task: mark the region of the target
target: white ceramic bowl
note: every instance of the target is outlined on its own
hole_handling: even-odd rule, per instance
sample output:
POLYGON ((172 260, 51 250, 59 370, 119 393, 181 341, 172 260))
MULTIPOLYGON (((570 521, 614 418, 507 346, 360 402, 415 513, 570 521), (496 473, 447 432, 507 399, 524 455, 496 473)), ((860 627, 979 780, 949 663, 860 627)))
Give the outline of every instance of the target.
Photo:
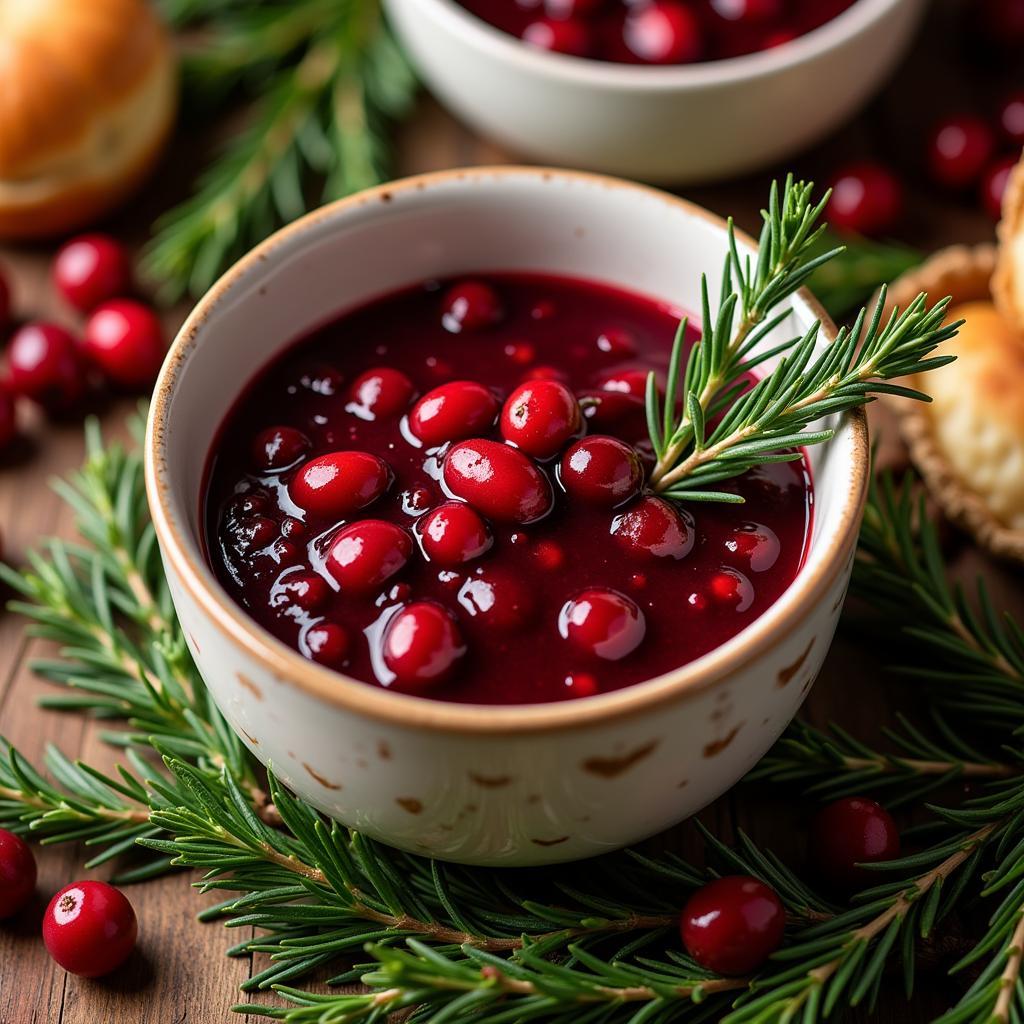
MULTIPOLYGON (((606 281, 688 308, 699 308, 699 277, 707 270, 714 295, 727 240, 721 220, 678 198, 609 178, 527 168, 497 168, 435 174, 406 180, 327 206, 277 233, 234 266, 198 304, 174 343, 157 385, 146 442, 148 495, 172 594, 191 651, 218 705, 252 751, 291 787, 329 815, 391 844, 456 862, 521 865, 585 857, 640 840, 692 814, 725 791, 757 762, 792 718, 821 666, 837 622, 850 572, 867 479, 866 425, 862 414, 846 417, 829 445, 812 449, 815 496, 813 531, 804 567, 780 600, 741 634, 708 655, 668 675, 606 695, 558 704, 494 707, 451 704, 387 691, 318 667, 262 630, 226 594, 204 561, 200 538, 203 471, 216 430, 251 376, 296 336, 342 311, 414 282, 477 270, 544 270, 606 281)), ((808 293, 796 295, 784 332, 800 335, 821 312, 808 293)))
POLYGON ((684 183, 722 179, 763 167, 816 142, 855 111, 883 82, 910 43, 926 0, 859 0, 832 21, 791 43, 763 52, 720 61, 672 67, 641 67, 588 60, 535 50, 470 14, 454 0, 384 0, 391 23, 422 78, 443 103, 481 133, 531 158, 657 182, 684 183))

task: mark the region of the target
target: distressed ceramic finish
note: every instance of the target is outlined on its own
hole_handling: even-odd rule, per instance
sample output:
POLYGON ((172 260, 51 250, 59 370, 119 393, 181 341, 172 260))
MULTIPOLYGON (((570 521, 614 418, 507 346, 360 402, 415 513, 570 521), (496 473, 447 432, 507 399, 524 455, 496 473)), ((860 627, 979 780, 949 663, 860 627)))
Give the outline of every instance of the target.
POLYGON ((861 0, 819 29, 784 46, 728 60, 674 67, 638 67, 585 60, 536 51, 476 18, 452 0, 384 0, 392 24, 427 85, 451 109, 481 133, 533 158, 655 181, 682 183, 723 179, 765 166, 812 144, 850 116, 880 86, 906 50, 925 6, 925 0, 861 0))
MULTIPOLYGON (((293 337, 366 299, 424 279, 478 270, 532 270, 600 279, 689 308, 699 308, 699 272, 719 268, 726 243, 721 221, 677 198, 611 179, 533 169, 506 168, 444 173, 397 183, 327 207, 279 233, 235 266, 198 306, 183 328, 163 370, 152 409, 146 450, 148 494, 175 603, 196 661, 218 703, 253 752, 299 793, 329 814, 388 843, 447 859, 484 864, 536 864, 589 856, 639 840, 690 815, 726 790, 760 758, 795 714, 827 652, 845 594, 864 496, 867 450, 863 416, 847 417, 831 444, 811 450, 816 505, 807 563, 781 600, 735 639, 679 671, 611 694, 566 703, 486 708, 432 701, 370 687, 310 663, 257 627, 221 590, 199 550, 200 497, 205 456, 216 428, 252 373, 293 337)), ((820 311, 803 293, 782 332, 800 334, 820 311)))

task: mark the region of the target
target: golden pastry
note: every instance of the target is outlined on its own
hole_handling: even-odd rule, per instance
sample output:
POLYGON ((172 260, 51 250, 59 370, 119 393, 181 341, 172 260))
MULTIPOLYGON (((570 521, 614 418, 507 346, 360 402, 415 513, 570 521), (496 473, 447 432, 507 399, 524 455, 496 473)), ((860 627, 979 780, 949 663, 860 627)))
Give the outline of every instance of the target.
POLYGON ((1003 198, 1003 214, 998 228, 999 252, 996 269, 992 281, 992 293, 998 308, 1007 320, 1024 330, 1024 160, 1012 170, 1003 198))

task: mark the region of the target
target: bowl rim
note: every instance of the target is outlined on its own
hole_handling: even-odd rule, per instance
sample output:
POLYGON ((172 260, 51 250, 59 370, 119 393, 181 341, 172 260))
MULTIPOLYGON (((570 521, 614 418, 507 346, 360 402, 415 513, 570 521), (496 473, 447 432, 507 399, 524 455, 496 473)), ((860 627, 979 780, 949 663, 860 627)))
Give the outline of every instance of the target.
POLYGON ((910 4, 916 0, 855 0, 851 6, 820 26, 780 46, 730 58, 682 65, 650 66, 624 64, 544 51, 528 46, 467 10, 455 0, 411 0, 413 6, 420 6, 469 44, 485 52, 489 57, 519 64, 523 69, 582 86, 612 87, 628 91, 671 91, 751 82, 810 62, 866 31, 902 4, 910 4))
MULTIPOLYGON (((386 209, 398 194, 423 193, 451 182, 525 177, 540 185, 554 180, 633 191, 640 197, 655 198, 725 230, 727 221, 691 202, 654 188, 599 174, 529 166, 504 165, 440 171, 409 177, 373 188, 320 207, 277 231, 233 264, 196 304, 174 339, 158 377, 149 410, 144 444, 145 484, 152 519, 163 557, 216 629, 269 670, 275 680, 337 708, 377 721, 458 735, 529 734, 571 730, 632 716, 708 689, 784 641, 820 602, 854 553, 868 484, 869 448, 866 416, 862 407, 845 414, 851 430, 850 481, 833 531, 821 541, 827 548, 814 572, 804 567, 772 606, 724 645, 675 670, 622 689, 576 701, 511 705, 462 704, 384 690, 310 661, 265 630, 236 604, 215 578, 186 526, 179 527, 171 512, 174 487, 164 452, 167 441, 169 410, 182 366, 208 318, 250 271, 269 261, 272 252, 317 226, 375 202, 386 209)), ((823 336, 831 342, 837 330, 823 308, 805 287, 795 293, 821 323, 823 336)), ((749 235, 736 231, 739 241, 755 247, 749 235)))

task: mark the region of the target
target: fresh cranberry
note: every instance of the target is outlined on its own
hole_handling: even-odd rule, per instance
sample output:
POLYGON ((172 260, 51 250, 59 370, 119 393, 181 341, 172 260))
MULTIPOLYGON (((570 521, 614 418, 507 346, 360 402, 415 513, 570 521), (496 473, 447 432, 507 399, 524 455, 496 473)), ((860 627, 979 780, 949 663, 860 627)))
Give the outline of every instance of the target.
POLYGON ((315 515, 327 518, 341 518, 370 504, 383 494, 389 485, 391 476, 389 467, 382 459, 370 453, 357 451, 340 451, 325 454, 311 460, 296 473, 289 486, 290 496, 299 507, 315 515))
POLYGON ((827 805, 816 815, 811 832, 811 856, 818 871, 836 890, 845 892, 882 883, 884 876, 858 865, 888 861, 896 858, 900 851, 899 831, 891 815, 876 801, 863 797, 846 797, 827 805))
POLYGON ((16 403, 15 397, 6 386, 0 383, 0 452, 13 441, 17 434, 16 403))
POLYGON ((50 902, 43 920, 43 938, 49 954, 64 969, 79 976, 91 978, 108 974, 125 962, 135 946, 137 935, 137 921, 133 908, 121 891, 104 882, 87 880, 73 883, 59 891, 50 902))
POLYGON ((579 405, 574 395, 561 383, 550 379, 522 384, 515 389, 504 404, 500 421, 500 428, 503 438, 536 459, 547 459, 557 454, 568 440, 581 432, 583 422, 579 405))
POLYGON ((278 470, 288 468, 305 455, 310 447, 310 440, 300 430, 286 426, 269 427, 256 436, 253 445, 253 462, 258 470, 278 470))
POLYGON ((829 200, 826 215, 831 225, 839 231, 868 235, 886 234, 895 227, 903 214, 903 186, 897 177, 885 166, 876 162, 862 161, 847 166, 837 173, 832 182, 832 194, 829 200))
POLYGON ((377 367, 364 372, 353 383, 350 394, 350 403, 346 408, 361 418, 370 421, 398 416, 406 410, 415 393, 414 385, 404 373, 387 367, 377 367))
POLYGON ((478 331, 491 326, 501 319, 503 311, 500 299, 496 291, 488 284, 473 280, 467 280, 450 287, 444 298, 442 317, 443 326, 451 333, 459 333, 463 331, 478 331))
POLYGON ((615 435, 621 438, 631 439, 646 436, 647 430, 645 403, 642 397, 615 391, 585 392, 581 397, 581 409, 589 427, 595 432, 615 435))
POLYGON ((776 22, 783 18, 786 12, 784 0, 710 0, 710 7, 715 14, 724 21, 746 25, 763 25, 767 23, 776 22))
POLYGON ((20 912, 30 901, 34 893, 37 879, 37 867, 33 853, 25 841, 18 836, 8 831, 0 829, 0 920, 9 918, 20 912))
POLYGON ((933 178, 940 184, 953 189, 965 188, 977 182, 993 155, 995 142, 992 130, 985 121, 977 117, 968 115, 948 118, 937 125, 932 134, 929 149, 929 167, 933 178))
POLYGON ((637 494, 641 486, 643 473, 639 457, 634 449, 615 438, 597 435, 587 437, 577 442, 568 449, 562 458, 560 479, 568 495, 593 504, 614 506, 622 503, 637 494))
POLYGON ((478 435, 491 427, 497 414, 498 402, 491 390, 474 381, 458 380, 439 386, 419 399, 409 415, 409 428, 416 437, 426 444, 433 446, 478 435))
POLYGON ((759 880, 748 876, 724 876, 703 886, 691 896, 681 914, 681 932, 684 945, 690 956, 705 969, 727 976, 740 976, 756 970, 781 945, 785 924, 785 911, 782 903, 775 891, 759 880))
POLYGON ((131 289, 131 275, 129 259, 123 246, 110 236, 97 233, 79 236, 70 240, 60 248, 55 258, 52 270, 53 280, 57 290, 72 306, 84 313, 88 313, 101 303, 125 294, 131 289))
POLYGON ((642 399, 646 396, 648 372, 643 370, 624 370, 607 375, 601 382, 600 387, 602 391, 623 394, 642 399))
POLYGON ((711 595, 714 600, 738 613, 744 612, 753 604, 755 593, 753 586, 744 574, 733 568, 723 567, 711 577, 708 588, 711 595))
POLYGON ((752 572, 764 572, 769 570, 776 564, 781 552, 781 544, 775 532, 766 526, 754 523, 745 523, 737 531, 725 541, 725 548, 731 553, 741 556, 752 572))
POLYGON ((536 612, 536 603, 529 587, 520 577, 500 567, 490 566, 482 573, 466 580, 458 594, 459 603, 472 619, 494 630, 505 632, 521 628, 534 619, 536 612))
POLYGON ((81 400, 86 390, 85 370, 74 339, 69 332, 54 324, 36 321, 23 325, 14 335, 8 349, 9 383, 16 393, 33 400, 51 411, 60 412, 69 410, 81 400))
POLYGON ((562 20, 551 18, 542 18, 527 24, 522 33, 523 41, 533 47, 544 50, 577 57, 587 57, 592 49, 592 40, 586 25, 579 20, 562 20))
POLYGON ((565 677, 564 684, 566 689, 565 696, 573 698, 577 698, 595 695, 600 692, 600 686, 595 676, 587 672, 573 672, 565 677))
POLYGON ((155 313, 143 304, 131 299, 113 299, 96 308, 85 325, 83 337, 83 350, 90 361, 98 367, 107 379, 117 386, 129 389, 139 389, 149 387, 157 376, 165 354, 165 347, 161 325, 155 313))
POLYGON ((999 111, 999 124, 1005 138, 1017 147, 1024 145, 1024 92, 1018 92, 1006 98, 999 111))
POLYGON ((466 651, 457 623, 452 615, 441 605, 431 601, 422 601, 409 604, 396 613, 387 624, 382 641, 384 664, 396 676, 393 685, 397 689, 413 692, 425 691, 447 678, 466 651))
POLYGON ((453 446, 444 459, 443 472, 444 484, 450 493, 468 502, 491 520, 524 524, 543 518, 550 510, 553 500, 550 483, 541 471, 522 453, 506 445, 490 440, 475 439, 461 442, 453 446))
POLYGON ((628 50, 642 62, 654 64, 678 64, 699 60, 703 54, 704 46, 700 24, 695 14, 688 8, 674 0, 656 0, 630 11, 625 20, 623 30, 623 40, 628 50))
POLYGON ((290 570, 284 574, 275 586, 270 603, 275 606, 286 605, 293 605, 307 612, 314 611, 324 605, 330 597, 330 588, 323 578, 312 572, 290 570))
POLYGON ((344 661, 349 649, 349 636, 342 626, 330 621, 322 621, 308 628, 305 634, 305 646, 310 659, 327 666, 338 666, 344 661))
POLYGON ((623 548, 641 557, 682 559, 690 552, 694 544, 695 528, 692 518, 678 511, 668 501, 652 496, 645 496, 613 520, 611 533, 623 548))
POLYGON ((438 506, 420 519, 416 526, 424 553, 433 562, 444 567, 456 566, 480 557, 492 546, 493 539, 487 525, 473 508, 461 502, 450 501, 438 506))
POLYGON ((374 590, 402 569, 412 553, 413 545, 409 534, 399 526, 384 520, 366 519, 345 526, 333 537, 327 554, 326 569, 339 585, 343 592, 366 593, 374 590))
POLYGON ((631 333, 622 329, 610 329, 600 333, 596 340, 596 345, 599 351, 618 359, 626 359, 634 357, 637 351, 635 339, 631 333))
POLYGON ((1011 175, 1018 162, 1018 158, 1014 156, 1007 156, 997 160, 986 169, 981 182, 981 200, 984 207, 993 219, 998 221, 1002 215, 1003 198, 1011 175))
POLYGON ((619 660, 631 654, 643 641, 646 630, 645 618, 638 606, 628 597, 612 589, 594 588, 581 593, 564 605, 560 612, 558 626, 560 635, 585 652, 606 660, 619 660))

